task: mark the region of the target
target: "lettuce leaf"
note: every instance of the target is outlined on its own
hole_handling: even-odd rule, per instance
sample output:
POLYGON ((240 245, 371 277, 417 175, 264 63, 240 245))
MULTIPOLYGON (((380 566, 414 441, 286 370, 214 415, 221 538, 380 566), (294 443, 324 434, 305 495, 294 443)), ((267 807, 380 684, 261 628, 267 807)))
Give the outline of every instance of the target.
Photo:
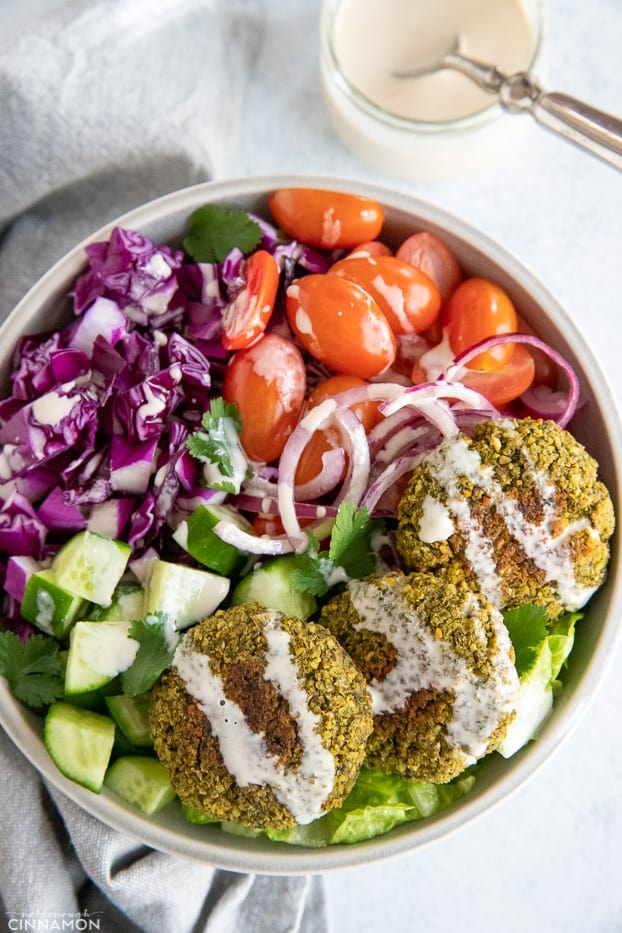
MULTIPOLYGON (((363 768, 351 792, 342 807, 333 810, 309 824, 282 830, 268 830, 264 834, 271 840, 309 847, 321 847, 337 844, 351 844, 367 840, 383 834, 399 824, 428 817, 448 807, 468 792, 475 782, 474 769, 469 769, 449 784, 437 785, 425 782, 408 780, 396 775, 391 775, 369 768, 363 768)), ((264 833, 229 824, 223 824, 222 829, 237 834, 257 836, 264 833)))
POLYGON ((516 717, 510 725, 505 737, 498 750, 506 758, 510 757, 528 742, 536 737, 541 726, 551 712, 554 694, 561 686, 558 677, 573 647, 576 622, 584 616, 580 613, 566 613, 553 623, 549 623, 545 610, 540 606, 526 605, 504 612, 504 618, 516 655, 515 661, 520 683, 520 687, 516 705, 516 717))

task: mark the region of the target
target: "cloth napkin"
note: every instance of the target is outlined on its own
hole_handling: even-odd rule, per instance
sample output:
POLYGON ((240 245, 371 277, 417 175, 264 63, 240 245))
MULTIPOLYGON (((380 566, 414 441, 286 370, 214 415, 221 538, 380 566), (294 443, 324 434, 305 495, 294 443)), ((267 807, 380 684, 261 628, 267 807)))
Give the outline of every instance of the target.
MULTIPOLYGON (((0 318, 4 318, 30 285, 66 250, 107 221, 155 196, 210 178, 226 176, 238 144, 242 108, 261 30, 260 0, 59 0, 53 9, 26 27, 0 36, 0 318)), ((320 933, 325 927, 324 897, 320 878, 254 876, 233 873, 154 851, 104 826, 43 781, 0 729, 0 926, 4 929, 84 929, 85 918, 104 933, 181 933, 206 930, 210 933, 320 933)))

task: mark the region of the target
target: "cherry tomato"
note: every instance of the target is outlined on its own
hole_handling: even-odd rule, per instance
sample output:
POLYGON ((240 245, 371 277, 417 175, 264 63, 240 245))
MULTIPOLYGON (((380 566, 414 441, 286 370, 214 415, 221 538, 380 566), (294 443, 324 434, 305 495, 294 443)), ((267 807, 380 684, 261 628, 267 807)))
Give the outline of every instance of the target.
POLYGON ((271 195, 269 202, 270 210, 277 224, 290 236, 312 246, 329 249, 343 248, 350 249, 363 241, 375 239, 382 228, 384 217, 380 204, 368 198, 351 194, 318 189, 298 188, 279 189, 271 195))
MULTIPOLYGON (((449 342, 452 350, 456 355, 488 337, 516 332, 517 328, 517 315, 510 298, 499 286, 483 278, 470 278, 460 284, 449 300, 444 317, 445 324, 448 329, 449 342)), ((514 345, 509 343, 500 345, 479 355, 467 364, 468 368, 482 370, 497 370, 508 362, 514 350, 514 345)))
MULTIPOLYGON (((319 383, 310 394, 307 403, 307 410, 314 408, 325 400, 353 388, 365 387, 368 383, 363 379, 346 375, 335 375, 328 378, 319 383)), ((384 418, 378 410, 379 401, 369 400, 356 403, 351 406, 351 410, 357 415, 367 433, 384 418)))
POLYGON ((249 346, 258 339, 265 330, 273 311, 279 282, 279 271, 274 257, 265 250, 258 250, 242 262, 241 273, 246 282, 239 292, 228 304, 223 314, 222 325, 222 344, 226 350, 238 350, 249 346))
MULTIPOLYGON (((531 352, 524 344, 515 344, 514 351, 510 359, 502 368, 495 370, 470 370, 459 379, 462 384, 477 391, 486 397, 496 408, 503 408, 520 396, 534 382, 535 366, 534 359, 531 352)), ((427 380, 427 375, 419 363, 415 362, 412 370, 411 377, 414 384, 418 384, 427 380)))
MULTIPOLYGON (((534 384, 539 385, 544 385, 555 390, 558 386, 559 380, 559 373, 558 368, 552 359, 543 351, 536 347, 529 346, 529 351, 533 358, 535 366, 534 384)), ((518 324, 517 328, 518 332, 534 335, 537 334, 526 321, 518 314, 518 324)))
POLYGON ((496 370, 480 371, 472 371, 462 377, 461 382, 465 385, 478 391, 483 395, 497 408, 503 408, 520 396, 534 382, 535 368, 534 359, 529 349, 523 344, 515 344, 511 359, 501 368, 496 370))
MULTIPOLYGON (((323 454, 342 445, 339 431, 332 427, 315 431, 300 458, 296 473, 296 484, 305 483, 316 477, 321 471, 323 454)), ((317 385, 307 400, 306 410, 314 408, 323 401, 349 389, 367 385, 365 380, 350 376, 339 375, 328 378, 317 385)), ((378 402, 370 400, 352 405, 351 409, 358 417, 367 433, 383 418, 378 409, 378 402)))
POLYGON ((289 324, 305 349, 335 372, 368 379, 383 372, 393 362, 396 351, 396 341, 387 319, 371 296, 358 285, 335 275, 321 274, 310 274, 294 282, 287 290, 286 311, 289 324))
POLYGON ((391 249, 379 240, 371 240, 359 244, 353 248, 346 258, 357 257, 362 255, 369 256, 387 256, 391 255, 391 249))
POLYGON ((279 515, 267 513, 258 513, 255 517, 252 523, 254 532, 259 536, 266 535, 273 537, 279 536, 285 533, 284 528, 279 515))
POLYGON ((394 333, 398 335, 420 333, 431 325, 437 318, 441 304, 440 294, 434 282, 424 273, 411 264, 393 256, 352 256, 335 263, 329 270, 329 274, 349 279, 362 287, 372 296, 387 319, 394 333))
POLYGON ((225 372, 223 387, 223 398, 238 405, 243 427, 240 438, 243 447, 250 459, 270 463, 279 457, 287 440, 297 423, 303 405, 306 389, 306 371, 301 353, 291 341, 272 333, 267 333, 251 346, 236 353, 232 358, 225 372))
POLYGON ((414 265, 427 275, 437 285, 444 306, 450 297, 462 280, 463 276, 458 262, 453 252, 442 238, 433 233, 424 231, 412 235, 403 242, 396 253, 397 257, 414 265))

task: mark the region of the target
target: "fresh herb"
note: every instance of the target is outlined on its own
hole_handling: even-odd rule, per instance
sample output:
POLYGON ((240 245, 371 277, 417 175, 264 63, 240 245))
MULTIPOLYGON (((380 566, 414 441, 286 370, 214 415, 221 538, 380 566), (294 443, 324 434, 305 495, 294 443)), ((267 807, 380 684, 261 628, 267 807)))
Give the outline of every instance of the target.
POLYGON ((244 254, 248 254, 257 247, 262 238, 262 232, 259 224, 250 217, 246 211, 235 208, 231 209, 215 204, 207 204, 197 209, 190 215, 188 234, 183 242, 184 249, 196 262, 223 262, 232 249, 236 247, 244 254))
POLYGON ((537 657, 539 647, 548 634, 548 617, 543 607, 531 604, 526 604, 504 612, 504 621, 509 633, 515 652, 515 664, 519 677, 531 669, 537 657))
POLYGON ((239 440, 242 424, 237 405, 226 402, 220 397, 211 401, 209 411, 202 416, 202 430, 195 431, 186 440, 186 447, 192 455, 206 464, 205 479, 208 486, 214 489, 232 493, 239 492, 242 481, 249 476, 249 465, 239 440))
POLYGON ((337 583, 364 576, 373 572, 376 566, 376 557, 372 548, 371 540, 380 523, 370 518, 368 511, 364 508, 357 509, 351 504, 345 503, 340 506, 331 534, 328 552, 320 552, 319 543, 313 534, 308 534, 309 541, 307 549, 300 557, 298 566, 292 573, 292 584, 295 589, 317 596, 323 596, 337 583))
POLYGON ((149 691, 162 672, 170 666, 175 652, 177 637, 172 638, 170 634, 172 626, 166 613, 159 612, 145 616, 145 619, 133 621, 129 630, 129 636, 139 642, 139 647, 132 665, 121 674, 121 685, 124 693, 130 696, 135 696, 149 691))
POLYGON ((28 706, 37 709, 45 707, 64 695, 63 673, 63 665, 58 646, 52 639, 42 635, 34 635, 22 642, 13 632, 1 632, 0 637, 0 672, 7 680, 14 696, 28 706))

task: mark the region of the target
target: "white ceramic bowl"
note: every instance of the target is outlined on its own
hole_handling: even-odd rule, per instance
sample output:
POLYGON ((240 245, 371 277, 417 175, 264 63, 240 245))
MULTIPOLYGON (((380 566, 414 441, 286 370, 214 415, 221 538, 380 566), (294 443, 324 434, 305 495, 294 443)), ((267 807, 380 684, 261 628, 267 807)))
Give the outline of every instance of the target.
MULTIPOLYGON (((473 790, 452 808, 424 821, 405 824, 367 843, 314 850, 226 834, 214 826, 196 826, 185 821, 174 805, 149 818, 105 790, 99 796, 62 777, 48 756, 41 739, 41 720, 16 702, 0 678, 0 722, 14 742, 43 776, 81 807, 114 829, 130 834, 151 847, 232 870, 274 874, 322 872, 356 866, 403 854, 438 840, 469 823, 505 799, 535 773, 577 723, 605 675, 619 632, 622 598, 617 571, 617 544, 615 540, 608 580, 591 603, 587 621, 578 627, 576 643, 564 679, 564 687, 539 738, 507 761, 493 754, 485 761, 473 790)), ((50 329, 69 318, 70 306, 66 293, 84 264, 84 243, 106 238, 116 224, 138 229, 163 244, 180 240, 188 213, 205 202, 222 202, 260 212, 266 209, 268 193, 279 187, 300 186, 347 190, 380 200, 386 211, 383 239, 396 244, 417 229, 432 230, 445 238, 468 273, 492 278, 507 290, 525 318, 572 362, 579 375, 584 403, 571 428, 601 465, 601 476, 611 492, 618 515, 622 477, 622 425, 611 393, 585 342, 554 297, 505 250, 478 231, 427 203, 378 187, 336 178, 297 175, 251 178, 199 185, 162 197, 127 214, 98 231, 66 255, 30 290, 0 329, 0 390, 5 391, 13 348, 20 335, 50 329)))

